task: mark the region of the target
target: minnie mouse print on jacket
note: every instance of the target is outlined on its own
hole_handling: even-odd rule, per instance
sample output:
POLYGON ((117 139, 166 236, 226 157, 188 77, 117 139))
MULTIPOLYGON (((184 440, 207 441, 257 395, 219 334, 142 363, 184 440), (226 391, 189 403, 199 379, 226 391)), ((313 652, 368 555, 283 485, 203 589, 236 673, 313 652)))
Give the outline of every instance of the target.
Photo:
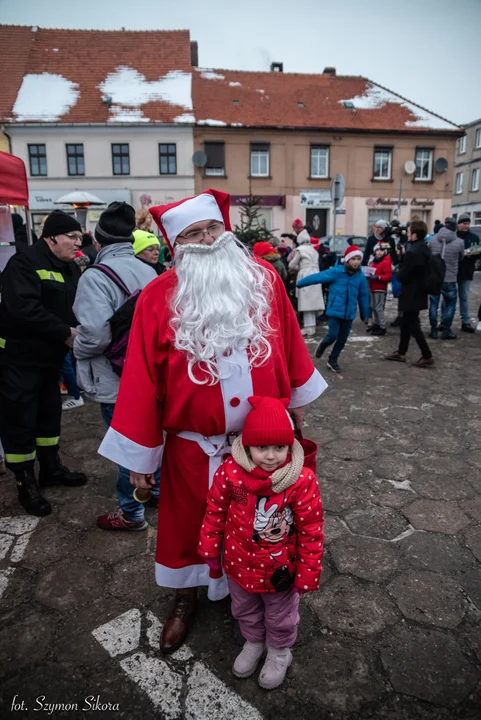
MULTIPOLYGON (((252 593, 265 593, 288 590, 292 586, 303 592, 318 590, 322 566, 323 544, 323 513, 317 478, 311 470, 299 464, 300 472, 293 484, 279 492, 273 490, 270 474, 256 466, 249 472, 231 457, 220 466, 215 475, 207 500, 207 508, 201 531, 198 553, 206 560, 220 561, 222 544, 224 572, 246 591, 252 593)), ((239 457, 239 449, 246 450, 239 444, 240 436, 233 445, 233 455, 239 457)), ((302 450, 296 440, 291 452, 298 454, 302 450)), ((286 465, 292 460, 289 456, 286 465)))

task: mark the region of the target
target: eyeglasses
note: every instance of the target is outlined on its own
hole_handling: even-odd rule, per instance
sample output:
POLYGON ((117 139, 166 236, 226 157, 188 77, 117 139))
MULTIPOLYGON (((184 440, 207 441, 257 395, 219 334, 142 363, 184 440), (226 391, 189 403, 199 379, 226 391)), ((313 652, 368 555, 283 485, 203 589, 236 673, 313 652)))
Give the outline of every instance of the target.
POLYGON ((193 243, 200 242, 203 240, 205 234, 209 234, 214 239, 222 232, 224 228, 224 224, 219 222, 212 222, 206 229, 200 230, 194 230, 189 232, 185 234, 180 234, 178 237, 182 238, 188 241, 193 243))
POLYGON ((71 240, 82 241, 82 236, 72 233, 61 233, 70 239, 71 240))

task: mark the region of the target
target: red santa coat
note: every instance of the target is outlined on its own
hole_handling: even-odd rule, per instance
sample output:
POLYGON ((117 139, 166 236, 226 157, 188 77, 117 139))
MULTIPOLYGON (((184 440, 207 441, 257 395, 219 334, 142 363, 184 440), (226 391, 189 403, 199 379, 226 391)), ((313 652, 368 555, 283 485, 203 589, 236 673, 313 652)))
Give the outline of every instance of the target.
POLYGON ((194 384, 188 377, 186 356, 174 348, 174 335, 169 323, 171 318, 170 301, 177 284, 175 269, 161 275, 143 290, 137 304, 123 373, 112 423, 99 449, 100 454, 123 466, 140 473, 153 473, 162 463, 156 558, 156 580, 159 586, 177 588, 207 585, 210 599, 219 599, 228 594, 226 577, 216 580, 209 578, 209 568, 197 555, 198 540, 206 506, 206 497, 215 472, 230 451, 233 440, 242 430, 245 418, 250 410, 248 396, 291 397, 290 407, 301 407, 315 400, 328 386, 314 367, 301 334, 297 320, 281 279, 270 268, 274 289, 271 305, 271 325, 275 330, 271 337, 272 355, 263 366, 250 368, 248 351, 237 351, 227 357, 219 355, 217 362, 225 378, 214 386, 194 384))
POLYGON ((247 472, 230 457, 218 469, 207 498, 207 509, 200 535, 199 556, 207 558, 219 558, 223 538, 224 542, 223 568, 225 572, 246 591, 252 593, 265 593, 286 590, 293 586, 308 591, 318 590, 322 566, 323 546, 323 513, 317 478, 311 470, 303 468, 297 481, 281 493, 274 493, 268 474, 260 472, 261 478, 247 472))

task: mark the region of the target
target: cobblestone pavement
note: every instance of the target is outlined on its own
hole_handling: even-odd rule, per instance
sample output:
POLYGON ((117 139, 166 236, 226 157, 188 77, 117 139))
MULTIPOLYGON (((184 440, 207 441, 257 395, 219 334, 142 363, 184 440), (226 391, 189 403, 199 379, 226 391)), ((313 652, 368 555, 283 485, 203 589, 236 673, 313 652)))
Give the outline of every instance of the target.
MULTIPOLYGON (((390 329, 387 338, 367 340, 360 321, 341 359, 342 376, 329 375, 329 390, 309 409, 305 433, 319 443, 318 471, 325 510, 326 555, 320 592, 302 598, 302 618, 294 662, 283 687, 268 694, 257 687, 255 679, 235 679, 229 669, 242 642, 227 601, 213 604, 202 598, 198 619, 185 649, 165 662, 157 650, 160 623, 167 613, 170 594, 155 587, 153 573, 155 511, 146 510, 151 527, 147 533, 112 535, 95 528, 95 516, 116 506, 113 466, 96 453, 103 431, 97 406, 92 403, 64 415, 63 456, 72 468, 85 470, 91 480, 85 488, 48 490, 55 514, 39 521, 23 514, 15 499, 15 490, 11 475, 0 479, 0 643, 1 717, 35 717, 40 708, 54 718, 167 718, 267 720, 278 718, 329 720, 473 720, 481 718, 481 335, 460 334, 457 342, 432 341, 437 367, 423 370, 383 361, 382 355, 396 348, 397 331, 390 329)), ((478 272, 472 291, 472 310, 481 300, 481 276, 478 272)), ((419 351, 412 346, 409 355, 416 360, 419 351)), ((389 304, 389 319, 395 315, 393 302, 389 304)))

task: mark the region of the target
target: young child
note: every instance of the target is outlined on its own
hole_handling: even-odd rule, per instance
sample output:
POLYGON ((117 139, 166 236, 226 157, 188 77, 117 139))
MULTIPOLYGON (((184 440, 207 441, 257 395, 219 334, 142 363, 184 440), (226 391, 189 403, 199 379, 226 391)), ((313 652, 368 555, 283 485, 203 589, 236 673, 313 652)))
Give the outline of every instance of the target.
POLYGON ((374 254, 368 265, 375 269, 375 275, 369 276, 368 281, 370 294, 371 308, 373 319, 373 324, 370 330, 374 336, 382 336, 386 335, 385 307, 386 301, 388 284, 392 278, 392 263, 389 251, 389 244, 380 242, 373 247, 374 254))
POLYGON ((302 287, 314 284, 321 283, 330 285, 326 314, 328 318, 328 333, 316 348, 316 357, 320 358, 328 346, 335 343, 328 360, 327 367, 336 373, 340 373, 341 369, 337 361, 347 341, 359 304, 361 319, 366 319, 369 314, 369 290, 366 278, 360 268, 363 254, 359 247, 352 245, 346 249, 344 256, 344 264, 338 264, 328 270, 313 274, 298 281, 297 286, 302 287))
POLYGON ((258 680, 260 687, 273 690, 282 683, 292 659, 291 649, 297 637, 299 596, 308 591, 315 591, 319 587, 323 549, 323 513, 317 478, 312 471, 303 466, 304 456, 300 443, 295 439, 291 420, 286 410, 289 401, 253 396, 248 399, 253 408, 246 419, 243 432, 232 444, 232 458, 227 459, 216 472, 207 500, 207 509, 200 535, 199 554, 209 566, 211 577, 221 577, 221 548, 223 543, 224 552, 222 562, 228 580, 233 614, 246 641, 232 668, 233 674, 244 679, 254 673, 267 645, 267 656, 258 680))

